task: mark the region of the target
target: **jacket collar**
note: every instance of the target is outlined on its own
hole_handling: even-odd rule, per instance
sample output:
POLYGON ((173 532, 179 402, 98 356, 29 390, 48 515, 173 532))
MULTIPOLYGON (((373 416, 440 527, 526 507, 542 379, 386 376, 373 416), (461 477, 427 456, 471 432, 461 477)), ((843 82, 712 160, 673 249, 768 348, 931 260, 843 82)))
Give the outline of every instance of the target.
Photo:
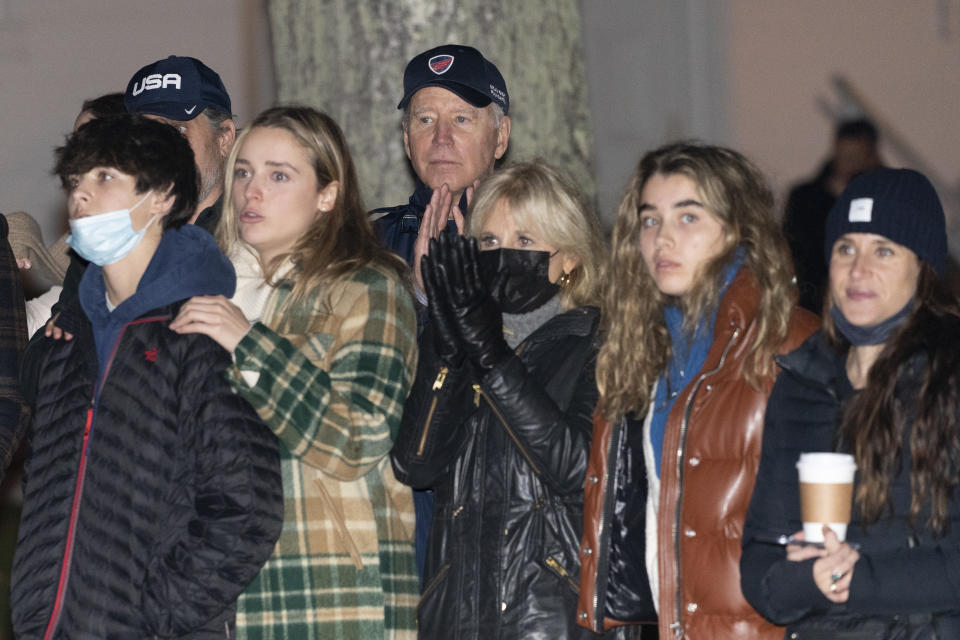
MULTIPOLYGON (((728 352, 740 353, 750 341, 748 333, 758 312, 761 292, 760 286, 752 272, 747 266, 741 267, 719 302, 714 329, 713 340, 706 358, 699 371, 717 373, 717 369, 728 352)), ((724 368, 720 375, 739 375, 736 368, 724 368)))
POLYGON ((825 333, 818 331, 811 336, 797 349, 785 355, 775 356, 775 360, 780 367, 807 385, 823 389, 836 398, 851 392, 844 370, 844 356, 828 343, 825 333))
POLYGON ((101 368, 106 363, 114 341, 120 334, 124 325, 151 310, 160 308, 196 295, 223 295, 231 298, 235 290, 236 280, 233 266, 223 254, 210 234, 194 225, 185 225, 179 228, 165 231, 156 250, 138 284, 135 293, 110 312, 106 305, 106 291, 101 267, 90 263, 82 277, 78 290, 78 300, 91 324, 101 368))
POLYGON ((750 269, 745 266, 739 270, 719 303, 716 319, 714 334, 714 344, 720 336, 725 336, 738 328, 742 331, 751 323, 758 313, 761 294, 761 288, 756 278, 750 269))

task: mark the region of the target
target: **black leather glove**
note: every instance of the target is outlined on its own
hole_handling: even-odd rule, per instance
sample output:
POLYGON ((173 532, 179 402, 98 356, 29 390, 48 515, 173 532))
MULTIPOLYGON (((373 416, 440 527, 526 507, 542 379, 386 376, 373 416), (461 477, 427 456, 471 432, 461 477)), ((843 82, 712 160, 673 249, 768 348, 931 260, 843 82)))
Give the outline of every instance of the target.
POLYGON ((462 363, 465 353, 456 328, 453 324, 451 317, 452 313, 448 299, 438 280, 437 256, 439 252, 436 239, 431 239, 429 253, 421 257, 421 272, 428 301, 428 311, 430 319, 430 330, 433 335, 435 349, 440 360, 444 364, 452 368, 458 368, 462 363))
POLYGON ((499 306, 490 294, 480 275, 479 251, 475 239, 458 236, 451 239, 442 234, 435 246, 431 244, 430 255, 436 257, 434 273, 439 290, 436 295, 443 298, 449 307, 451 323, 459 337, 459 341, 468 358, 482 372, 489 371, 513 354, 503 337, 502 315, 499 306))

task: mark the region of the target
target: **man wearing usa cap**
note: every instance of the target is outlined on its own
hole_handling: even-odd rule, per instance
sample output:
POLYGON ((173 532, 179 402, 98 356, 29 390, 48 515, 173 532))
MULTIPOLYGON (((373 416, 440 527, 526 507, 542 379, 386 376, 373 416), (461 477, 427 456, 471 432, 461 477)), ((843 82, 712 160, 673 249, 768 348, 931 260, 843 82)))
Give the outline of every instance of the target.
MULTIPOLYGON (((420 53, 409 62, 404 73, 404 94, 397 108, 403 110, 402 123, 404 148, 417 177, 416 189, 406 205, 373 210, 371 218, 384 244, 414 266, 418 233, 423 240, 438 233, 436 228, 421 227, 425 211, 436 191, 448 196, 461 212, 466 210, 467 189, 493 170, 495 162, 506 153, 510 135, 509 98, 505 81, 496 66, 474 48, 462 45, 448 44, 420 53)), ((433 200, 438 204, 442 199, 438 192, 433 200)))
POLYGON ((190 221, 212 233, 220 216, 225 163, 235 140, 236 129, 231 110, 231 100, 218 74, 196 58, 180 56, 171 56, 142 67, 129 81, 124 96, 124 103, 128 112, 141 114, 174 126, 190 143, 200 175, 201 184, 197 209, 190 221))
MULTIPOLYGON (((213 233, 221 213, 225 163, 235 139, 236 129, 231 110, 231 100, 218 74, 197 59, 189 57, 170 56, 140 68, 129 81, 124 96, 126 111, 164 122, 178 129, 191 145, 200 178, 200 189, 197 207, 188 222, 213 233)), ((76 299, 79 283, 87 265, 86 261, 71 251, 71 258, 58 302, 51 309, 52 318, 31 339, 25 351, 21 373, 21 386, 25 397, 32 402, 35 391, 39 365, 34 355, 45 337, 71 339, 78 329, 76 314, 64 313, 66 306, 76 299)))
MULTIPOLYGON (((373 210, 370 218, 384 245, 413 266, 419 299, 425 303, 419 272, 419 257, 426 254, 428 240, 446 229, 453 234, 462 229, 462 216, 474 184, 494 169, 494 163, 506 153, 510 134, 509 99, 505 81, 496 66, 473 47, 448 43, 420 53, 409 62, 404 73, 404 94, 397 108, 403 110, 402 125, 404 148, 417 177, 416 189, 406 205, 373 210), (432 204, 429 219, 425 219, 425 210, 432 204)), ((433 509, 433 497, 431 491, 414 491, 416 522, 415 542, 417 567, 422 584, 427 542, 433 509)), ((421 326, 426 314, 419 314, 421 326)))

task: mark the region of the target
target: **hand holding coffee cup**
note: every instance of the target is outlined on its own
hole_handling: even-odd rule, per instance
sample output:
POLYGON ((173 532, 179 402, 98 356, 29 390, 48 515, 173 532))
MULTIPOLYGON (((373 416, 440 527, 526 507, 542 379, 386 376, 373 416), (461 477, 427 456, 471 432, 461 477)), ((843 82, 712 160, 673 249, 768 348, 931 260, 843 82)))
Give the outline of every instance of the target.
POLYGON ((857 468, 852 455, 835 453, 802 453, 797 463, 800 484, 801 512, 805 540, 813 542, 824 542, 822 526, 825 525, 835 532, 840 542, 844 541, 850 518, 854 477, 857 468))
POLYGON ((839 541, 834 531, 825 525, 821 528, 824 539, 824 548, 821 557, 814 562, 812 570, 815 583, 827 599, 841 604, 849 599, 851 585, 856 564, 860 557, 858 551, 846 543, 839 541))

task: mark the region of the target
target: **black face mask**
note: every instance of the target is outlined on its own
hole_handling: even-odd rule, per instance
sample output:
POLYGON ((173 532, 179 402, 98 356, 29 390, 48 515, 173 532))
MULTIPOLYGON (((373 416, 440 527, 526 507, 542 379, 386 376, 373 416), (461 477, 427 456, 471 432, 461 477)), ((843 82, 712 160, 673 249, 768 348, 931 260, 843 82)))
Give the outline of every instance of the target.
POLYGON ((549 282, 549 263, 551 256, 550 252, 512 249, 497 249, 480 252, 481 276, 492 296, 499 304, 503 312, 511 314, 527 313, 538 308, 554 297, 560 289, 558 284, 549 282))

